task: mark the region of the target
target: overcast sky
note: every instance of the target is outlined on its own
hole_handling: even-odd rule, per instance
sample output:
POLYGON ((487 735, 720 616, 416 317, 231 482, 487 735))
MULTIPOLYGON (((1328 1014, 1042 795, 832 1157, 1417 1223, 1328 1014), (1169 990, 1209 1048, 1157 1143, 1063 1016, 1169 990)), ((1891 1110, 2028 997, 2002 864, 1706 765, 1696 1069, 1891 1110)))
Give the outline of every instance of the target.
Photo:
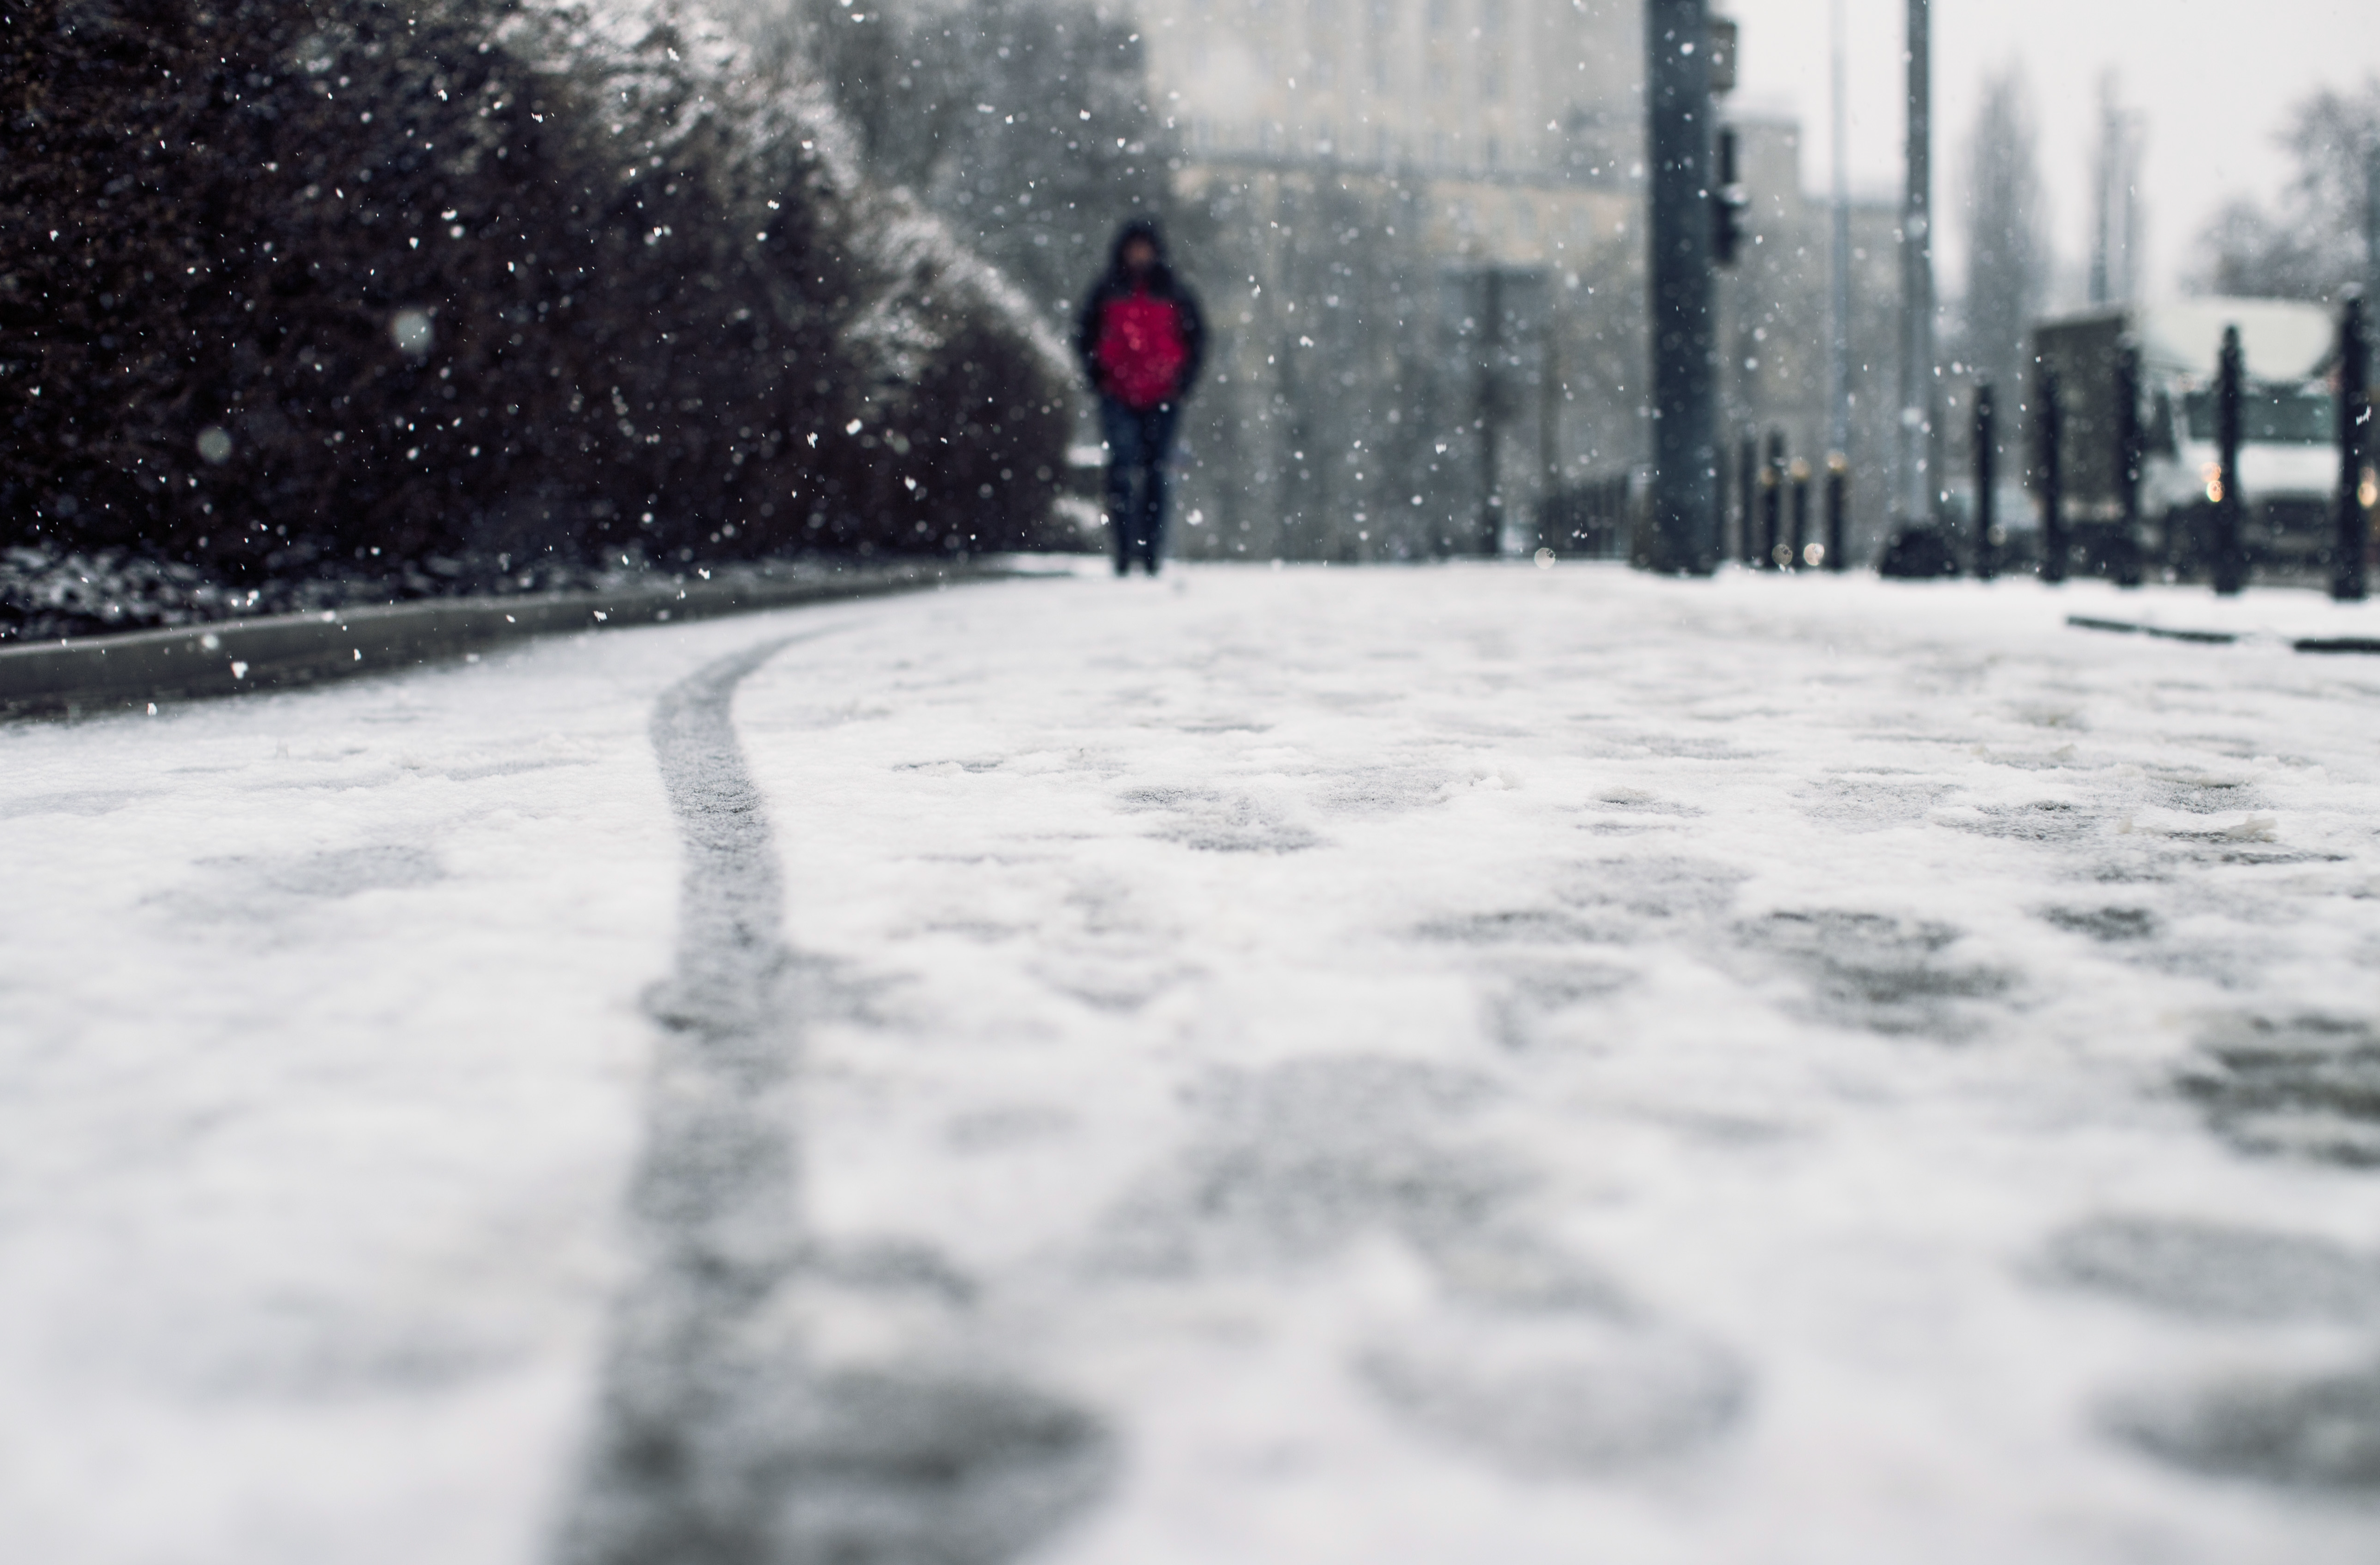
MULTIPOLYGON (((1965 238, 1961 210, 1964 153, 1986 74, 2020 61, 2032 85, 2059 263, 2077 278, 2089 252, 2089 177, 2097 134, 2097 81, 2104 69, 2117 70, 2123 99, 2144 116, 2147 141, 2141 184, 2148 246, 2141 276, 2151 296, 2175 292, 2197 236, 2216 209, 2233 195, 2266 195, 2287 182, 2291 164, 2276 143, 2290 105, 2319 88, 2352 89, 2380 72, 2380 0, 1933 0, 1936 188, 1945 241, 1937 250, 1946 291, 1957 289, 1965 238)), ((1721 0, 1714 8, 1741 20, 1743 82, 1735 107, 1796 112, 1804 123, 1804 181, 1822 191, 1829 179, 1828 42, 1830 0, 1721 0)), ((1851 176, 1856 192, 1899 191, 1903 128, 1901 56, 1906 0, 1843 0, 1849 38, 1851 176)))

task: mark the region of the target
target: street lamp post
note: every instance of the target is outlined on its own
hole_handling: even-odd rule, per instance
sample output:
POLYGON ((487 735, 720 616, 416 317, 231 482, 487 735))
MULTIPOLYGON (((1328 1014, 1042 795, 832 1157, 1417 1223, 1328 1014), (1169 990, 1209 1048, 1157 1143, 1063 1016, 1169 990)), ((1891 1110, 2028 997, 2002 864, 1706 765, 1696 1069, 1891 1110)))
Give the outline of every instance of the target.
POLYGON ((1902 310, 1896 510, 1904 528, 1932 525, 1937 512, 1931 460, 1934 396, 1934 289, 1930 224, 1930 0, 1908 0, 1905 63, 1907 104, 1905 186, 1901 222, 1902 310))
MULTIPOLYGON (((1832 159, 1830 201, 1828 390, 1828 450, 1831 455, 1848 455, 1851 435, 1850 336, 1852 254, 1848 162, 1848 95, 1843 0, 1833 0, 1831 18, 1832 59, 1830 65, 1832 159)), ((1830 543, 1829 564, 1839 570, 1843 567, 1834 557, 1835 544, 1830 543)))

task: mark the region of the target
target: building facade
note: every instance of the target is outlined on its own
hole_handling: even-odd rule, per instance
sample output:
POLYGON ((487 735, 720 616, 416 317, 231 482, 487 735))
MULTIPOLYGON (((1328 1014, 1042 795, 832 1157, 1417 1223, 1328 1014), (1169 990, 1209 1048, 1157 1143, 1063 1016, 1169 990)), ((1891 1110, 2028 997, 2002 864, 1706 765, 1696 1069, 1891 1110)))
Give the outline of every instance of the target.
POLYGON ((1152 78, 1196 157, 1260 154, 1449 175, 1625 184, 1640 136, 1633 105, 1641 71, 1639 6, 1625 0, 1139 0, 1152 78))
POLYGON ((1186 552, 1363 560, 1475 551, 1485 516, 1524 522, 1536 497, 1569 473, 1633 459, 1640 304, 1626 279, 1638 241, 1640 8, 1629 0, 1138 0, 1152 101, 1181 138, 1180 195, 1209 221, 1208 271, 1220 274, 1215 382, 1192 414, 1181 546, 1186 552))
MULTIPOLYGON (((1828 459, 1828 364, 1834 326, 1829 298, 1832 242, 1829 201, 1802 187, 1802 127, 1789 116, 1735 115, 1740 176, 1752 200, 1744 218, 1747 237, 1735 267, 1722 273, 1718 302, 1722 348, 1720 423, 1729 443, 1722 483, 1730 497, 1728 530, 1742 525, 1743 442, 1755 443, 1763 464, 1774 437, 1789 466, 1803 463, 1816 482, 1828 459)), ((1897 408, 1900 216, 1896 200, 1864 198, 1851 204, 1849 360, 1850 429, 1849 551, 1853 563, 1871 563, 1882 549, 1888 527, 1897 408)))
MULTIPOLYGON (((1218 333, 1214 383, 1193 410, 1179 548, 1189 554, 1362 560, 1478 551, 1500 516, 1505 549, 1531 547, 1528 519, 1545 494, 1640 468, 1646 449, 1641 6, 1636 0, 1136 0, 1152 102, 1182 139, 1177 189, 1210 221, 1208 287, 1218 333)), ((1754 115, 1740 123, 1741 177, 1753 194, 1749 242, 1720 290, 1722 426, 1737 443, 1781 432, 1789 455, 1824 470, 1830 240, 1826 203, 1802 190, 1799 125, 1754 115)), ((1897 218, 1889 205, 1862 201, 1852 211, 1852 555, 1865 561, 1880 547, 1891 434, 1897 218)))

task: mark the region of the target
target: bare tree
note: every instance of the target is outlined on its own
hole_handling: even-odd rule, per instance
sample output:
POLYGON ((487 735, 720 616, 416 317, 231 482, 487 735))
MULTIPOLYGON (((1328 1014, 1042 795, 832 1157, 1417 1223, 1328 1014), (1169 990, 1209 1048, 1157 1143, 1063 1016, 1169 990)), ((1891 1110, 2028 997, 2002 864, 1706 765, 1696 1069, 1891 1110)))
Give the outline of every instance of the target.
POLYGON ((2348 285, 2364 282, 2368 259, 2365 237, 2371 204, 2380 194, 2374 187, 2373 164, 2380 155, 2380 78, 2371 78, 2351 94, 2325 90, 2298 103, 2280 140, 2296 160, 2297 173, 2274 209, 2246 199, 2228 203, 2200 236, 2198 262, 2189 281, 2195 290, 2211 294, 2333 300, 2348 285))
POLYGON ((1969 145, 1966 173, 1968 218, 1967 274, 1961 357, 1982 377, 2006 388, 2020 383, 2026 334, 2046 296, 2050 264, 2035 126, 2029 90, 2020 67, 2012 67, 1988 81, 1969 145))
POLYGON ((1149 214, 1163 220, 1175 249, 1197 260, 1204 230, 1172 188, 1179 136, 1150 103, 1142 37, 1129 16, 1081 0, 900 0, 860 6, 844 0, 724 0, 723 8, 763 57, 815 72, 854 133, 863 168, 877 182, 906 188, 1023 289, 1053 325, 1068 326, 1084 293, 1105 266, 1117 228, 1128 217, 1149 214))

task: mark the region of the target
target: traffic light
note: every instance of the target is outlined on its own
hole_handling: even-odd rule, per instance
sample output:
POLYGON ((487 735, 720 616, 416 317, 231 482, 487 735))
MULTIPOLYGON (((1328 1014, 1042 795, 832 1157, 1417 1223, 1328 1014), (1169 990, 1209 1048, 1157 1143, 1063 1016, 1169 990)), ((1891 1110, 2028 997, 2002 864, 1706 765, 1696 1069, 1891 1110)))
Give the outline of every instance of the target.
POLYGON ((1733 265, 1745 234, 1743 214, 1750 205, 1749 197, 1738 180, 1736 138, 1733 127, 1722 127, 1718 131, 1718 178, 1712 195, 1714 227, 1713 261, 1721 267, 1733 265))

